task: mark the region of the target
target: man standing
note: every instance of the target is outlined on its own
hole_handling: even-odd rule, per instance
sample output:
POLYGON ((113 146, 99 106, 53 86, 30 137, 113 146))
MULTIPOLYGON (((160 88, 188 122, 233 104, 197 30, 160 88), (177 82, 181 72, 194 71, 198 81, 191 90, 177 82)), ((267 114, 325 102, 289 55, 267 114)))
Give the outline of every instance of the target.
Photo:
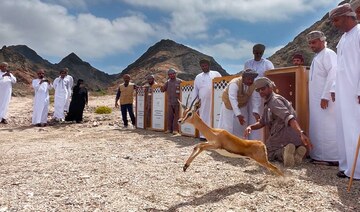
POLYGON ((265 77, 260 77, 255 82, 255 89, 265 101, 263 115, 259 121, 247 127, 244 133, 245 137, 247 137, 255 130, 263 128, 264 126, 268 126, 270 131, 269 136, 265 142, 267 149, 269 160, 277 160, 283 162, 285 167, 291 167, 300 164, 307 151, 305 145, 311 149, 311 144, 308 138, 301 129, 296 119, 296 113, 290 102, 283 97, 273 92, 273 88, 276 85, 271 80, 265 77))
POLYGON ((66 77, 66 70, 62 69, 60 72, 60 76, 55 79, 53 83, 54 91, 55 89, 54 100, 54 113, 53 118, 54 116, 55 121, 60 121, 60 122, 64 121, 65 117, 64 111, 65 111, 66 102, 68 101, 68 97, 70 93, 71 88, 70 87, 70 83, 68 79, 66 77))
POLYGON ((243 139, 243 133, 249 121, 249 116, 255 115, 258 120, 260 117, 260 113, 259 108, 261 100, 258 94, 253 92, 255 91, 254 79, 259 75, 255 70, 248 69, 243 72, 242 76, 232 79, 227 86, 224 91, 222 95, 222 100, 223 102, 221 106, 219 122, 218 128, 224 129, 233 134, 243 139), (254 105, 258 105, 258 107, 254 107, 254 109, 251 114, 248 113, 250 102, 254 105))
POLYGON ((16 78, 10 72, 8 69, 8 63, 4 62, 0 63, 0 71, 1 69, 0 76, 0 93, 1 91, 0 100, 0 123, 4 124, 8 124, 8 123, 6 119, 7 117, 7 113, 11 97, 12 91, 12 85, 16 83, 16 78))
POLYGON ((35 92, 33 108, 32 123, 34 125, 40 127, 44 127, 45 125, 46 127, 49 108, 49 91, 52 87, 51 83, 46 79, 44 77, 45 73, 43 69, 39 69, 37 73, 38 77, 38 78, 33 80, 32 83, 32 88, 33 86, 35 92))
POLYGON ((292 64, 295 66, 300 66, 304 65, 304 59, 302 54, 294 54, 292 58, 292 64))
MULTIPOLYGON (((265 49, 265 45, 261 44, 257 44, 253 46, 253 52, 254 58, 249 60, 245 62, 244 69, 244 70, 249 69, 251 69, 255 71, 259 74, 258 77, 262 77, 264 76, 264 72, 268 70, 274 69, 274 66, 270 60, 261 57, 263 56, 265 49)), ((258 131, 256 132, 255 132, 250 135, 250 139, 258 140, 262 140, 262 131, 258 131)), ((259 120, 256 120, 254 116, 250 116, 250 119, 248 124, 252 124, 258 121, 259 120)), ((252 105, 250 105, 248 113, 252 113, 252 112, 256 106, 252 105)), ((262 105, 259 110, 262 111, 262 105)))
MULTIPOLYGON (((202 120, 209 126, 211 126, 211 106, 212 84, 212 79, 216 77, 221 77, 221 74, 219 72, 210 70, 210 61, 206 59, 202 59, 199 63, 202 70, 202 73, 198 74, 195 78, 194 83, 194 88, 192 92, 192 99, 194 99, 198 96, 201 102, 201 105, 199 109, 199 115, 202 120)), ((206 140, 204 136, 200 133, 200 140, 206 140)))
POLYGON ((177 78, 176 75, 176 71, 173 67, 168 70, 168 76, 169 78, 161 89, 162 92, 167 92, 167 115, 168 113, 167 122, 167 133, 171 133, 175 135, 179 135, 179 126, 178 122, 179 116, 179 104, 178 100, 180 99, 180 85, 182 81, 182 80, 177 78))
POLYGON ((314 147, 310 153, 310 155, 314 163, 329 165, 337 165, 338 159, 338 145, 336 141, 336 131, 335 108, 335 104, 331 100, 330 90, 336 78, 337 56, 334 51, 326 47, 326 38, 323 32, 319 31, 313 31, 306 35, 309 46, 315 54, 310 67, 309 78, 309 109, 310 116, 309 137, 314 147))
MULTIPOLYGON (((145 91, 146 97, 145 95, 146 101, 145 99, 146 104, 145 107, 146 115, 145 120, 146 118, 146 128, 152 127, 151 126, 151 117, 152 93, 152 86, 157 84, 155 81, 154 75, 151 74, 146 77, 147 82, 144 87, 146 92, 145 91)), ((151 70, 152 72, 152 69, 151 70)))
POLYGON ((67 73, 69 73, 69 69, 67 68, 62 69, 66 72, 66 76, 65 77, 69 82, 69 88, 70 86, 68 98, 66 102, 64 112, 68 112, 69 110, 69 108, 71 100, 72 94, 72 90, 74 83, 73 77, 72 76, 67 73))
MULTIPOLYGON (((340 177, 349 177, 351 173, 353 161, 354 161, 357 142, 360 132, 360 73, 359 69, 360 65, 360 26, 357 24, 355 12, 351 8, 350 4, 346 3, 335 8, 329 14, 329 18, 334 26, 339 30, 344 32, 337 46, 337 62, 338 66, 337 68, 335 88, 336 102, 336 113, 337 135, 337 140, 339 144, 339 171, 337 175, 340 177)), ((360 179, 360 162, 358 159, 357 166, 355 169, 354 179, 360 179)))
POLYGON ((124 83, 120 85, 116 95, 115 103, 115 107, 119 107, 118 101, 120 98, 120 105, 123 123, 124 123, 124 128, 127 128, 128 126, 127 112, 129 113, 133 127, 134 129, 136 125, 136 123, 135 116, 133 110, 134 92, 136 87, 135 84, 130 82, 130 75, 126 73, 123 77, 124 83))

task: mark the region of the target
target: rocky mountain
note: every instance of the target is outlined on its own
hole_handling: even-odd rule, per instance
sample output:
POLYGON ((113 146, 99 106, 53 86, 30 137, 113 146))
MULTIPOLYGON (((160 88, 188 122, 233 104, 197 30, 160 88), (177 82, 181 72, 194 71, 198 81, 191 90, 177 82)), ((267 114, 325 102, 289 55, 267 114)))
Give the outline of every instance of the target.
MULTIPOLYGON (((224 76, 229 75, 211 56, 204 54, 186 46, 167 39, 163 39, 152 46, 141 56, 120 73, 117 77, 122 77, 123 74, 130 74, 132 77, 132 81, 140 85, 146 82, 145 77, 151 73, 155 75, 155 80, 158 82, 165 82, 167 78, 167 72, 170 67, 175 68, 178 72, 177 76, 184 80, 193 80, 197 74, 201 72, 199 64, 199 59, 205 58, 211 61, 210 69, 218 71, 224 76)), ((122 80, 120 79, 115 82, 118 83, 122 80)))
POLYGON ((41 68, 45 68, 47 78, 54 80, 59 74, 59 70, 65 67, 69 68, 70 75, 73 76, 75 81, 80 78, 85 81, 89 90, 94 91, 106 90, 109 85, 113 82, 114 76, 109 75, 93 67, 88 63, 81 60, 76 54, 72 53, 67 56, 59 64, 53 64, 39 56, 35 51, 24 45, 4 46, 0 50, 0 61, 5 61, 9 63, 10 69, 16 77, 18 82, 14 85, 13 90, 14 95, 25 95, 33 93, 31 86, 32 79, 36 78, 36 71, 41 68))
POLYGON ((131 64, 119 74, 109 75, 93 67, 87 62, 84 61, 73 52, 64 58, 57 64, 53 64, 39 56, 35 51, 24 45, 4 46, 0 51, 0 61, 4 61, 8 62, 12 71, 16 76, 19 82, 14 85, 14 95, 24 95, 32 93, 31 83, 32 79, 36 77, 36 71, 40 68, 46 69, 46 76, 53 80, 58 76, 60 70, 65 67, 69 68, 69 73, 73 76, 75 81, 80 78, 86 82, 88 88, 93 91, 106 91, 113 94, 121 81, 124 74, 130 74, 132 77, 132 81, 139 85, 144 85, 146 76, 150 74, 154 74, 157 82, 165 82, 167 78, 167 70, 172 67, 178 70, 178 77, 184 80, 193 80, 201 70, 198 63, 201 58, 208 58, 211 62, 211 69, 219 71, 224 76, 229 74, 211 57, 188 47, 170 40, 161 40, 150 48, 133 63, 131 64))
POLYGON ((75 53, 71 53, 60 61, 60 63, 54 65, 59 70, 66 67, 70 70, 71 74, 74 78, 74 80, 79 78, 84 80, 91 89, 95 91, 98 90, 106 90, 111 83, 113 82, 115 78, 114 75, 110 75, 103 72, 93 67, 87 62, 84 61, 78 57, 75 53))
MULTIPOLYGON (((305 65, 310 66, 314 54, 308 46, 308 43, 306 39, 306 35, 310 32, 314 30, 318 30, 323 32, 327 38, 327 47, 328 47, 336 52, 336 46, 340 38, 343 33, 339 31, 334 27, 332 25, 328 18, 328 14, 325 14, 322 19, 318 21, 308 28, 295 37, 293 41, 289 42, 287 45, 276 52, 269 58, 273 63, 277 67, 292 66, 292 56, 296 53, 301 53, 304 57, 305 61, 305 65)), ((342 4, 350 1, 343 1, 339 4, 342 4)))

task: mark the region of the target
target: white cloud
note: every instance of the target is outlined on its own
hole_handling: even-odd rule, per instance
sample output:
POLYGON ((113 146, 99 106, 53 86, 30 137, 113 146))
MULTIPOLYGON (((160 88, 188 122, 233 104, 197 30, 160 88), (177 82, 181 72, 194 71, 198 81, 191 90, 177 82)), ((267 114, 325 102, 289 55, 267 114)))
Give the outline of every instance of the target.
MULTIPOLYGON (((238 41, 230 41, 219 43, 212 45, 201 45, 197 47, 191 47, 208 55, 210 55, 214 57, 216 61, 220 63, 224 69, 228 71, 228 73, 234 74, 239 72, 243 69, 245 61, 253 58, 252 49, 255 43, 249 41, 243 40, 238 41)), ((270 56, 283 47, 284 46, 271 46, 266 48, 264 55, 264 59, 270 56)))
POLYGON ((201 45, 197 47, 193 47, 199 51, 212 56, 219 59, 224 59, 239 60, 248 59, 253 56, 252 55, 252 48, 254 44, 254 43, 245 40, 241 40, 237 42, 232 41, 230 42, 225 42, 219 43, 212 45, 201 45))
POLYGON ((169 13, 172 19, 169 22, 171 31, 180 36, 195 34, 204 32, 209 28, 208 24, 217 19, 238 20, 238 21, 254 23, 259 22, 281 22, 288 21, 298 16, 306 13, 313 12, 320 8, 331 5, 337 5, 334 2, 326 0, 290 0, 263 0, 259 1, 239 0, 179 0, 175 1, 163 0, 152 1, 144 0, 119 0, 134 6, 151 8, 163 11, 169 13))
POLYGON ((0 32, 1 42, 5 45, 20 44, 24 44, 34 49, 41 54, 62 57, 71 52, 75 52, 82 58, 101 57, 117 52, 123 52, 130 51, 133 47, 142 43, 155 33, 152 26, 145 22, 143 17, 134 15, 115 19, 111 21, 107 19, 96 17, 90 14, 69 15, 65 7, 49 4, 45 4, 38 0, 4 0, 0 9, 0 32))

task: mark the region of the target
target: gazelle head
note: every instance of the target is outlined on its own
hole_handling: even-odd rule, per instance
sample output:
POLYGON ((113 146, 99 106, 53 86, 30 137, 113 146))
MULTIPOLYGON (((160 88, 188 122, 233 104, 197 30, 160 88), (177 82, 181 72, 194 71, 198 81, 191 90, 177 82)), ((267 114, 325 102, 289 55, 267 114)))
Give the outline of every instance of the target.
POLYGON ((189 122, 191 123, 193 119, 194 115, 198 110, 200 108, 201 102, 199 98, 197 97, 193 100, 189 107, 187 106, 188 104, 189 97, 188 95, 185 105, 180 102, 180 100, 178 100, 183 110, 182 116, 179 118, 178 123, 180 124, 184 124, 185 122, 189 122))

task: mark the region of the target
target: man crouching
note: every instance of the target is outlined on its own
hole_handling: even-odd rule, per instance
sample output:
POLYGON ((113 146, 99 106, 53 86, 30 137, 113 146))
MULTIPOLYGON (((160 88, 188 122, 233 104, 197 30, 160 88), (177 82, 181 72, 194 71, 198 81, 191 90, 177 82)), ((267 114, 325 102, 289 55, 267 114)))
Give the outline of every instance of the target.
POLYGON ((261 77, 254 81, 256 90, 264 100, 264 109, 262 117, 258 122, 251 125, 246 128, 244 133, 245 137, 248 137, 252 130, 256 130, 268 125, 270 130, 269 136, 265 142, 268 154, 268 158, 270 161, 277 160, 284 163, 284 166, 289 167, 300 164, 307 151, 306 147, 311 148, 312 146, 308 137, 306 136, 296 120, 296 113, 290 102, 280 95, 273 92, 273 88, 276 85, 271 80, 265 77, 261 77))

